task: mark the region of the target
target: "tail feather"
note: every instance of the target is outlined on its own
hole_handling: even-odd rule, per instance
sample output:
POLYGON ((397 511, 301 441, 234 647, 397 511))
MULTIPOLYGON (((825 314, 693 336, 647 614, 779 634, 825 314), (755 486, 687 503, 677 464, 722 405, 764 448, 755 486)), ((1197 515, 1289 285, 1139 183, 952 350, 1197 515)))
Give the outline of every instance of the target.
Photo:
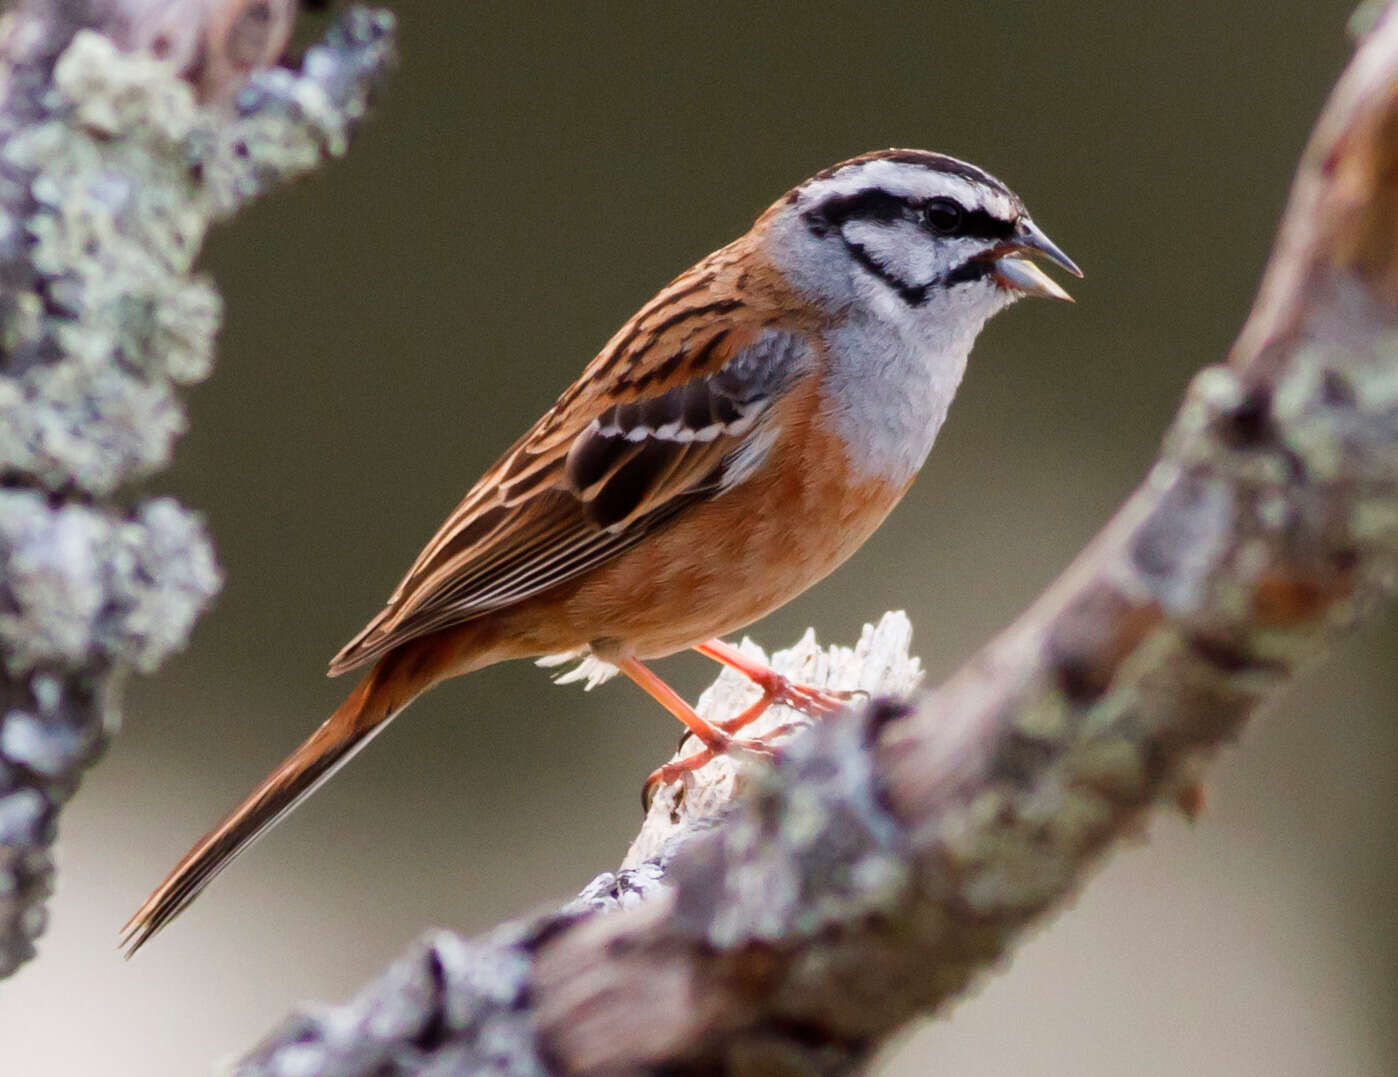
POLYGON ((338 709, 255 790, 226 820, 206 835, 183 858, 122 929, 121 945, 129 958, 182 911, 202 892, 215 876, 339 769, 423 689, 402 685, 402 679, 393 675, 390 657, 377 664, 338 709))

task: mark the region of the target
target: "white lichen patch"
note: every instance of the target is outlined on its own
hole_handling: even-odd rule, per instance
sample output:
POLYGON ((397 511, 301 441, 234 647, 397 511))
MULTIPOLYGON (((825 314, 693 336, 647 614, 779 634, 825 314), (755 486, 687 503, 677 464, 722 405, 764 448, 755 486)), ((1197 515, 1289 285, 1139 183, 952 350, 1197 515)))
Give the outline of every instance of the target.
MULTIPOLYGON (((855 647, 820 646, 812 628, 792 647, 772 653, 770 666, 793 682, 811 687, 906 698, 918 687, 924 674, 920 660, 910 653, 912 626, 905 612, 887 612, 875 626, 866 624, 855 647)), ((764 759, 733 753, 718 757, 669 786, 658 789, 642 827, 623 860, 623 868, 633 868, 658 853, 672 836, 720 813, 746 785, 753 774, 771 765, 764 759)), ((696 702, 697 713, 716 723, 733 717, 760 699, 761 693, 746 676, 726 668, 696 702)), ((759 738, 785 725, 792 729, 773 742, 779 745, 816 720, 783 706, 774 706, 744 730, 742 737, 759 738)), ((738 645, 744 654, 761 662, 770 661, 761 647, 748 637, 738 645)), ((678 760, 701 750, 693 738, 687 738, 674 758, 678 760)))

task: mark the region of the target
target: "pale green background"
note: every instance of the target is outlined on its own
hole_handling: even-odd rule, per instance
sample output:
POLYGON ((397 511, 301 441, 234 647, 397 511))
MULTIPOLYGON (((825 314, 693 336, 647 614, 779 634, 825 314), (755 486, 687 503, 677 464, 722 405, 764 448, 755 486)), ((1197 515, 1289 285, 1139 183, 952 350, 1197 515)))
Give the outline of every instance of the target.
MULTIPOLYGON (((1341 28, 1351 2, 962 3, 621 5, 401 4, 404 67, 348 161, 241 217, 207 253, 229 300, 221 361, 213 381, 193 395, 193 424, 173 473, 154 483, 208 514, 229 583, 185 655, 129 694, 127 728, 62 819, 60 887, 39 961, 0 988, 0 1056, 7 1074, 194 1074, 251 1043, 299 999, 343 998, 429 924, 472 930, 570 893, 618 859, 637 823, 639 782, 675 745, 676 725, 623 682, 585 696, 520 663, 435 691, 128 966, 116 956, 116 928, 191 842, 337 703, 348 684, 323 680, 324 661, 370 615, 457 497, 642 301, 689 263, 740 233, 766 204, 819 167, 869 148, 911 144, 964 155, 1002 176, 1086 271, 1075 307, 1025 303, 988 329, 931 463, 905 505, 849 567, 755 630, 764 644, 786 644, 808 623, 840 640, 889 607, 907 607, 932 675, 949 672, 1045 585, 1142 475, 1191 373, 1224 353, 1251 297, 1303 138, 1348 52, 1341 28)), ((887 1074, 1385 1076, 1398 1072, 1398 852, 1398 636, 1391 622, 1356 639, 1218 762, 1198 825, 1161 818, 968 1005, 905 1039, 889 1057, 887 1074)), ((696 658, 661 666, 690 694, 713 672, 696 658)))

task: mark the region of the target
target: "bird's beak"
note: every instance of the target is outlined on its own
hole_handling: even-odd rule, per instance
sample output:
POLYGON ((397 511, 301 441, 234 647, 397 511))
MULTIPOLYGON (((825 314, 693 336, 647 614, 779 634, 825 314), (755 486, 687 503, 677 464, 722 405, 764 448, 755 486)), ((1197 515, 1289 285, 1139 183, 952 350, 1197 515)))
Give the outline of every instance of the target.
POLYGON ((1017 227, 1016 235, 995 258, 994 276, 1001 286, 1023 295, 1057 299, 1072 302, 1072 297, 1035 263, 1022 255, 1039 255, 1076 277, 1081 278, 1083 274, 1079 267, 1028 218, 1024 216, 1017 227))

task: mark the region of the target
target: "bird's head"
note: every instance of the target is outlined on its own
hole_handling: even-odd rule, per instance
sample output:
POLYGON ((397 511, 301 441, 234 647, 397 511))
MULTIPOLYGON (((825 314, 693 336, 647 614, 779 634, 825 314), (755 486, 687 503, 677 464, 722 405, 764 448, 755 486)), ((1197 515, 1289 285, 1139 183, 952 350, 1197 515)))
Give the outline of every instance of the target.
POLYGON ((973 335, 989 316, 1024 295, 1070 300, 1069 294, 1031 260, 1039 256, 1080 278, 1081 271, 1032 220, 1019 197, 999 180, 975 166, 950 157, 921 150, 887 150, 867 154, 827 168, 788 193, 763 216, 765 250, 798 293, 837 312, 867 308, 882 316, 919 322, 960 321, 973 335))

